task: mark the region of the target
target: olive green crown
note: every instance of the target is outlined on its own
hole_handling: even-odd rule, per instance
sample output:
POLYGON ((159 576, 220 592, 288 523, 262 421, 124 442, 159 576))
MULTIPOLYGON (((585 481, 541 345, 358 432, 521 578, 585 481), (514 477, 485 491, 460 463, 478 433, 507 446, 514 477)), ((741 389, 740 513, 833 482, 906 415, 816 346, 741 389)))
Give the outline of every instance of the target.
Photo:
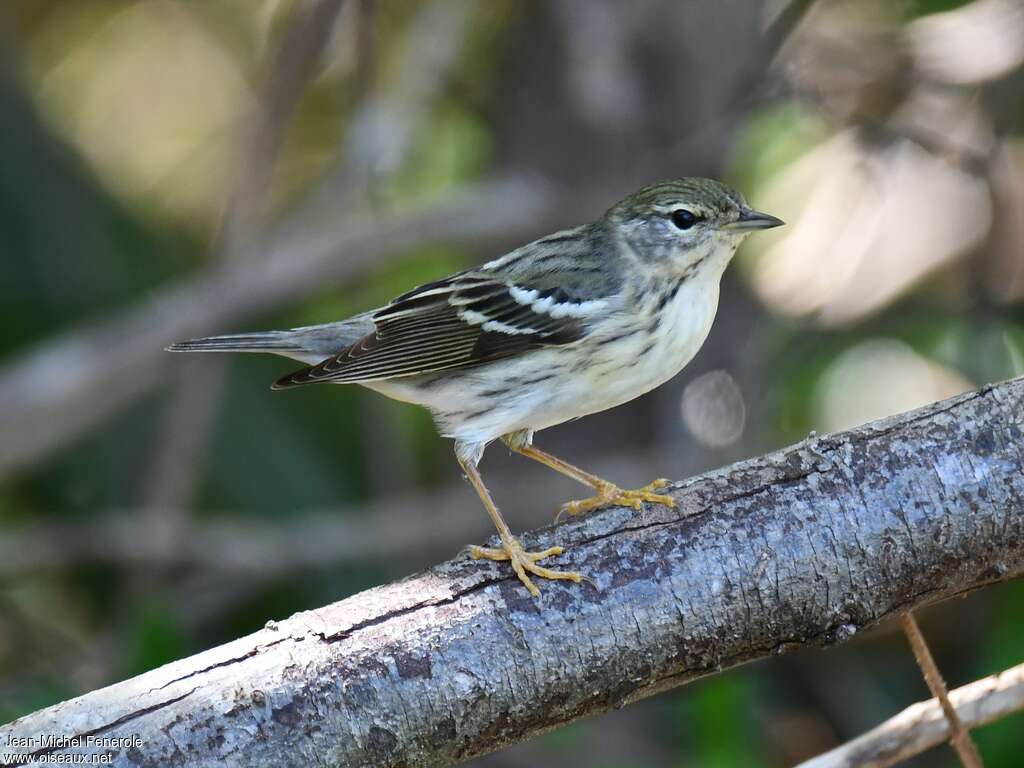
POLYGON ((696 213, 715 218, 748 209, 747 203, 740 194, 728 186, 713 179, 697 177, 688 177, 680 179, 648 185, 613 206, 606 215, 610 218, 621 220, 644 218, 655 212, 664 212, 677 207, 684 207, 696 213))

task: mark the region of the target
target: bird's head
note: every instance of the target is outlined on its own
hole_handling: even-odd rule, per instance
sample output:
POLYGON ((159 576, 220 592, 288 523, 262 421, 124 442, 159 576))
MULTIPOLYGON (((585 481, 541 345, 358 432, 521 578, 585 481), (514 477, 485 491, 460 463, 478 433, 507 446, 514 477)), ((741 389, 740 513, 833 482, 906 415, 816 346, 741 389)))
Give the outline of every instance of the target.
POLYGON ((704 178, 686 178, 645 187, 617 204, 606 213, 605 221, 639 259, 658 271, 691 272, 707 267, 721 273, 745 236, 756 230, 779 226, 784 223, 779 218, 751 209, 740 194, 718 181, 704 178))

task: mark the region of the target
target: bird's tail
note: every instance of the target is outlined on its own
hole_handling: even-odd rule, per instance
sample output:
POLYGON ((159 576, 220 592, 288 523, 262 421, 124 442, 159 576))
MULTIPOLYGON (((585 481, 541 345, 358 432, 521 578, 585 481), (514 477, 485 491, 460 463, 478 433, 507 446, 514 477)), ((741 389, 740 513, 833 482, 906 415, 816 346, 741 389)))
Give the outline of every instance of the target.
POLYGON ((223 335, 194 339, 172 344, 165 349, 172 352, 248 352, 277 354, 311 365, 316 364, 344 349, 358 339, 373 331, 374 327, 369 312, 338 322, 281 330, 223 335))
POLYGON ((165 350, 172 352, 250 352, 284 354, 304 351, 292 331, 268 331, 215 336, 188 340, 169 345, 165 350))

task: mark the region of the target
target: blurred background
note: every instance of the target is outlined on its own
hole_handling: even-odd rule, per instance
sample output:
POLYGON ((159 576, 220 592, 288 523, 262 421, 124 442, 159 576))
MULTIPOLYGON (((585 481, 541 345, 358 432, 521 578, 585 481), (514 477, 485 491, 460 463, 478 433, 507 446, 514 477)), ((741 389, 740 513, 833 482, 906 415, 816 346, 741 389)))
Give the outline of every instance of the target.
MULTIPOLYGON (((631 488, 658 476, 683 477, 802 439, 904 410, 1024 371, 1024 6, 1019 0, 637 0, 325 0, 4 0, 0 13, 0 722, 250 632, 267 622, 420 570, 493 532, 426 413, 352 386, 270 393, 268 384, 296 366, 280 358, 170 356, 161 347, 174 340, 218 332, 289 327, 338 319, 556 229, 587 221, 642 184, 686 174, 721 177, 790 226, 751 239, 726 276, 718 318, 704 350, 676 380, 626 406, 542 433, 539 445, 631 488)), ((786 766, 852 737, 928 694, 901 634, 884 626, 831 651, 806 651, 747 666, 477 761, 477 766, 786 766)), ((1024 583, 994 587, 924 612, 920 619, 941 667, 954 687, 1020 662, 1024 653, 1024 583)), ((482 469, 515 531, 542 525, 580 488, 531 463, 492 447, 482 469)), ((1020 715, 975 732, 988 766, 1019 765, 1024 725, 1020 715)), ((913 765, 954 765, 950 750, 935 750, 913 765)))

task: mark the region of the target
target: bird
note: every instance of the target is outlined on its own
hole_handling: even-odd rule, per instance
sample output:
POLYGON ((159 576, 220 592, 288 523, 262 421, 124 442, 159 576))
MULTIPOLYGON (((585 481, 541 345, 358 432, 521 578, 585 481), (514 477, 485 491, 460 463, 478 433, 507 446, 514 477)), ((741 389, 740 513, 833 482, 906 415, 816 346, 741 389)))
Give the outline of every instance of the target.
POLYGON ((215 336, 174 343, 165 349, 175 352, 266 352, 298 360, 307 366, 275 381, 272 390, 290 389, 317 383, 357 384, 394 399, 428 408, 441 435, 454 441, 455 457, 498 531, 499 547, 470 546, 470 558, 506 561, 532 596, 541 594, 531 577, 580 582, 580 572, 548 568, 539 562, 563 554, 563 546, 528 552, 508 528, 477 467, 488 444, 499 439, 509 448, 593 489, 593 496, 561 506, 571 516, 614 504, 640 509, 644 502, 674 506, 674 498, 660 492, 669 482, 661 478, 639 489, 626 490, 534 446, 534 435, 543 429, 625 403, 661 385, 684 368, 704 343, 716 315, 721 277, 741 242, 752 232, 782 225, 780 218, 752 209, 738 192, 718 180, 688 177, 646 186, 615 204, 596 221, 550 234, 485 263, 411 289, 381 307, 336 322, 290 329, 215 336))

